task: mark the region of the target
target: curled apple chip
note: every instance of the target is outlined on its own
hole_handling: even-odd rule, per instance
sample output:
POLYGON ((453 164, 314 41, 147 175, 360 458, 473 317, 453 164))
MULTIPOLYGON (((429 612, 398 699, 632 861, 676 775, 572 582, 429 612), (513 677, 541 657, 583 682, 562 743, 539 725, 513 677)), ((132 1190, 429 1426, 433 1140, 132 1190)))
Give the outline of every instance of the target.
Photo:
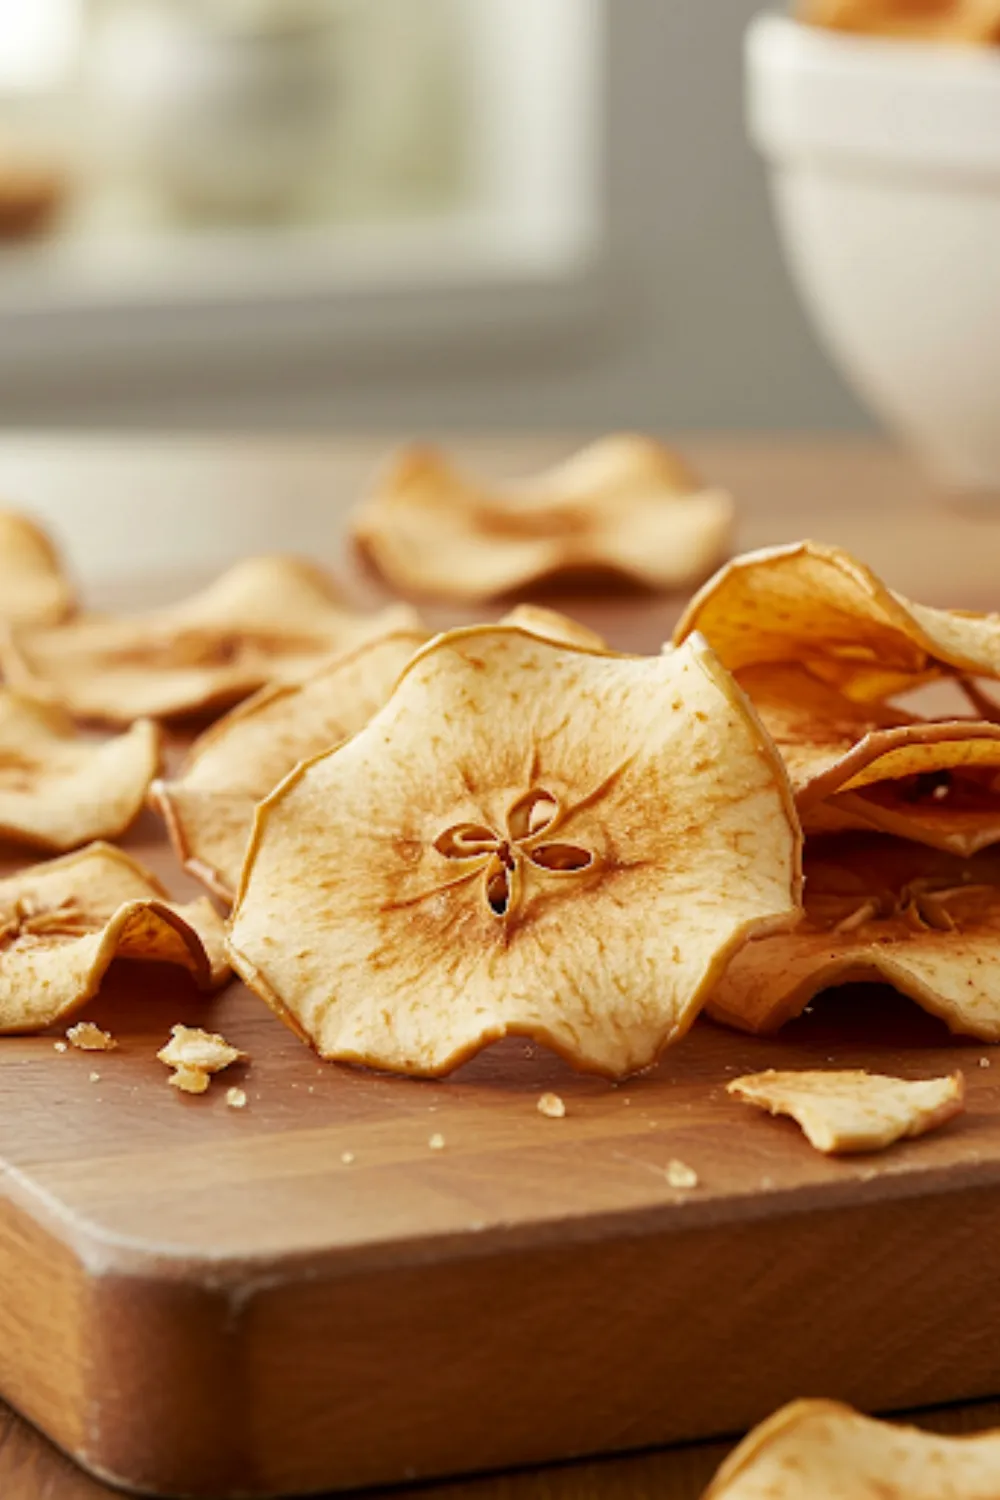
POLYGON ((665 657, 631 658, 559 646, 510 627, 474 627, 437 637, 410 662, 386 706, 346 744, 298 767, 259 808, 229 934, 232 961, 246 981, 325 1057, 417 1075, 440 1076, 504 1034, 525 1035, 553 1047, 580 1069, 617 1077, 647 1066, 689 1027, 729 955, 753 933, 786 926, 799 915, 799 833, 783 765, 734 683, 700 639, 665 657))
POLYGON ((428 637, 422 631, 389 632, 338 656, 302 682, 271 684, 229 712, 195 742, 176 780, 156 782, 151 797, 165 819, 173 846, 185 867, 225 902, 233 901, 252 825, 255 807, 299 762, 337 744, 356 733, 387 700, 402 670, 428 637))
POLYGON ((606 437, 533 479, 492 491, 465 476, 437 449, 415 445, 399 453, 353 519, 355 541, 389 582, 402 591, 470 602, 485 602, 562 575, 599 574, 658 591, 687 586, 704 576, 725 555, 733 519, 733 502, 725 492, 705 489, 673 452, 648 438, 626 434, 606 437))
POLYGON ((679 644, 695 629, 705 636, 731 672, 766 663, 798 663, 861 703, 882 700, 945 673, 1000 678, 1000 616, 936 609, 916 604, 889 590, 872 571, 840 549, 807 541, 746 554, 729 563, 695 595, 676 628, 674 642, 679 644))
POLYGON ((339 603, 328 577, 308 563, 281 556, 263 556, 239 562, 200 593, 176 605, 141 616, 84 615, 60 628, 13 630, 0 648, 0 663, 10 683, 60 703, 76 717, 120 724, 142 717, 166 718, 230 706, 274 679, 302 676, 335 652, 394 627, 405 628, 417 622, 409 606, 395 605, 375 615, 360 615, 339 603))
POLYGON ((15 512, 0 510, 0 620, 15 625, 56 625, 73 611, 75 599, 53 544, 45 532, 25 517, 15 512))
POLYGON ((912 1081, 856 1070, 834 1071, 766 1071, 736 1079, 727 1084, 727 1092, 774 1115, 789 1115, 800 1125, 810 1144, 825 1154, 843 1154, 883 1150, 900 1139, 920 1136, 953 1118, 964 1109, 964 1079, 961 1072, 942 1078, 912 1081))
POLYGON ((737 954, 709 1000, 709 1013, 716 1019, 750 1032, 772 1032, 800 1013, 821 990, 855 981, 880 981, 890 984, 959 1033, 991 1042, 1000 1041, 1000 855, 993 849, 966 860, 926 847, 878 835, 809 842, 806 853, 805 917, 796 930, 754 941, 737 954))
POLYGON ((559 644, 597 650, 607 650, 607 642, 600 634, 572 617, 553 609, 531 603, 521 603, 501 618, 500 624, 519 628, 529 633, 559 644))
POLYGON ((65 851, 99 838, 113 838, 125 831, 139 813, 159 762, 159 731, 149 720, 139 721, 121 735, 102 741, 81 737, 69 716, 58 706, 36 701, 9 690, 0 689, 0 839, 49 851, 65 851))
POLYGON ((826 1400, 799 1400, 784 1407, 752 1431, 723 1464, 702 1500, 878 1500, 995 1500, 1000 1491, 1000 1431, 960 1436, 945 1436, 864 1417, 845 1405, 826 1400))
POLYGON ((211 989, 224 982, 228 973, 222 920, 205 897, 186 905, 171 903, 157 880, 119 848, 96 842, 78 852, 28 868, 0 883, 0 1034, 38 1031, 79 1011, 95 995, 113 958, 124 958, 168 963, 184 967, 201 989, 211 989))
POLYGON ((966 857, 1000 840, 1000 723, 968 720, 927 721, 879 704, 857 704, 798 665, 751 666, 737 673, 737 681, 750 696, 786 762, 804 831, 808 835, 849 830, 877 830, 924 843, 966 857))

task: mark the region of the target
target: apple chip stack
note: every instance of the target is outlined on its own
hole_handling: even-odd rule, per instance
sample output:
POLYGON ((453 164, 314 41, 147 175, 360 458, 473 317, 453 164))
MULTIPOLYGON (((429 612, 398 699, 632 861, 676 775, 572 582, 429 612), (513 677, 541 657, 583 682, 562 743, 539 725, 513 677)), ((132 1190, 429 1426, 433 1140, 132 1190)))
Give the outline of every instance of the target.
POLYGON ((808 542, 739 557, 707 584, 693 600, 674 634, 678 646, 696 630, 705 635, 757 708, 786 761, 806 837, 805 915, 795 930, 753 941, 737 955, 709 1004, 713 1015, 747 1031, 770 1032, 800 1013, 819 990, 857 980, 884 980, 961 1033, 987 1041, 1000 1041, 1000 714, 982 683, 1000 679, 1000 617, 927 608, 895 594, 867 568, 839 549, 808 542), (969 710, 952 719, 926 719, 905 705, 911 690, 948 678, 964 696, 969 710))

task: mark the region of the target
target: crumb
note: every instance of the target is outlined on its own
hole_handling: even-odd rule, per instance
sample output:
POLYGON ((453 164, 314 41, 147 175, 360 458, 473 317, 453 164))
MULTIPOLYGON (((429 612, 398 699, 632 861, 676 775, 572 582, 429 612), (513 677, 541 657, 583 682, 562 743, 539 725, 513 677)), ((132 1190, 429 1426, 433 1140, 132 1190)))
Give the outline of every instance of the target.
POLYGON ((689 1189, 697 1186, 699 1182, 698 1175, 692 1168, 681 1161, 674 1159, 669 1162, 666 1171, 667 1180, 670 1186, 677 1189, 689 1189))
POLYGON ((307 1088, 307 1092, 311 1093, 315 1092, 314 1086, 310 1084, 307 1088))
POLYGON ((188 1069, 209 1073, 218 1072, 237 1061, 245 1060, 247 1055, 231 1045, 220 1035, 178 1024, 172 1027, 171 1039, 157 1052, 157 1057, 168 1066, 180 1070, 188 1069))
POLYGON ((92 1084, 100 1081, 101 1075, 95 1071, 91 1071, 89 1075, 89 1080, 92 1084))
POLYGON ((353 1164, 355 1160, 355 1154, 350 1151, 344 1151, 341 1155, 341 1160, 343 1164, 348 1165, 353 1164))
POLYGON ((168 1083, 182 1092, 198 1095, 205 1093, 209 1087, 210 1075, 205 1071, 199 1068, 181 1065, 169 1076, 168 1083))
POLYGON ((991 1065, 991 1061, 989 1057, 985 1056, 981 1056, 979 1060, 979 1068, 988 1069, 991 1065))
POLYGON ((629 1106, 632 1102, 631 1098, 627 1097, 623 1101, 624 1105, 629 1106))
POLYGON ((58 1040, 53 1043, 54 1050, 58 1053, 66 1053, 68 1049, 68 1044, 62 1040, 58 1040))
POLYGON ((438 1151, 443 1150, 446 1144, 445 1139, 442 1134, 436 1133, 429 1138, 428 1145, 430 1149, 438 1151))
POLYGON ((227 1090, 226 1097, 226 1102, 229 1107, 235 1109, 244 1109, 247 1103, 247 1097, 246 1093, 243 1089, 236 1087, 231 1087, 227 1090))
POLYGON ((81 1021, 69 1028, 66 1033, 67 1040, 77 1049, 89 1051, 113 1051, 118 1045, 114 1037, 90 1021, 81 1021))
POLYGON ((557 1119, 565 1117, 566 1113, 565 1103, 560 1096, 552 1092, 545 1092, 538 1098, 536 1106, 538 1112, 548 1118, 557 1119))

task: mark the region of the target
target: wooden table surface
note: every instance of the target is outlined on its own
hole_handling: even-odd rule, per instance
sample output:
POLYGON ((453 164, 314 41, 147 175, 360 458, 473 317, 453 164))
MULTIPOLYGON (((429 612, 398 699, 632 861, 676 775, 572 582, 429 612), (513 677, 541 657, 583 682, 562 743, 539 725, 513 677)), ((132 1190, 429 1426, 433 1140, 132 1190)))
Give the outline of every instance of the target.
MULTIPOLYGON (((809 535, 852 548, 902 591, 927 603, 989 609, 1000 604, 1000 514, 943 499, 905 463, 877 444, 755 438, 702 440, 682 444, 710 479, 732 489, 741 503, 739 546, 757 546, 809 535)), ((92 510, 101 495, 169 506, 172 490, 233 521, 233 556, 247 549, 241 541, 240 510, 266 508, 267 494, 293 495, 297 514, 316 516, 316 530, 335 539, 344 513, 384 448, 380 442, 327 443, 240 439, 156 442, 0 437, 0 491, 11 504, 45 511, 78 495, 92 510)), ((694 1500, 727 1449, 724 1443, 423 1488, 424 1500, 611 1500, 618 1497, 694 1500)), ((82 1474, 15 1415, 0 1406, 0 1496, 8 1500, 87 1500, 112 1492, 82 1474)), ((470 463, 492 472, 520 473, 567 448, 566 442, 461 443, 470 463)), ((1000 1406, 979 1406, 936 1414, 928 1420, 958 1430, 1000 1423, 1000 1406)), ((646 606, 649 628, 667 630, 678 601, 652 601, 646 606)), ((134 597, 138 581, 123 576, 118 594, 134 597)), ((617 605, 608 605, 605 616, 612 634, 617 605)), ((162 577, 156 587, 169 591, 169 580, 162 577)))

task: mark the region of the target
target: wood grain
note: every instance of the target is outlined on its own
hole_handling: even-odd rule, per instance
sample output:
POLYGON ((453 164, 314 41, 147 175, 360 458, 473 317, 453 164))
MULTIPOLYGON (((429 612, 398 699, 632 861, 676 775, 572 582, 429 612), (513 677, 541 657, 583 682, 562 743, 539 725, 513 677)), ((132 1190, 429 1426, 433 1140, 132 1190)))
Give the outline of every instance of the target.
MULTIPOLYGON (((820 1392, 880 1410, 986 1396, 1000 1391, 999 1319, 987 1246, 1000 1228, 1000 1055, 993 1069, 908 1004, 875 989, 832 994, 776 1043, 700 1026, 651 1076, 619 1089, 575 1076, 539 1050, 512 1041, 477 1059, 445 1083, 414 1083, 323 1066, 238 984, 208 1003, 179 979, 120 964, 90 1014, 120 1037, 115 1054, 55 1054, 51 1038, 7 1039, 0 1048, 0 1391, 90 1469, 136 1487, 214 1497, 302 1492, 541 1462, 741 1430, 792 1396, 820 1392), (811 1151, 791 1124, 755 1115, 724 1096, 728 1076, 773 1064, 867 1066, 914 1076, 966 1067, 970 1113, 953 1127, 877 1159, 830 1163, 811 1151), (249 1052, 246 1111, 227 1110, 221 1086, 203 1099, 177 1097, 154 1053, 175 1020, 216 1027, 249 1052), (688 1194, 669 1188, 664 1167, 675 1156, 695 1167, 701 1184, 688 1194), (545 1088, 567 1099, 566 1120, 544 1120, 534 1106, 545 1088)), ((994 604, 998 521, 946 511, 906 468, 878 449, 723 444, 693 449, 707 471, 742 496, 746 542, 786 541, 804 533, 843 541, 927 603, 994 604)), ((310 483, 331 516, 331 535, 373 450, 235 444, 219 449, 17 444, 0 442, 0 486, 134 485, 152 465, 206 485, 205 503, 238 506, 245 482, 310 483)), ((667 632, 678 601, 562 601, 626 646, 655 648, 667 632)), ((190 891, 147 816, 128 841, 182 895, 190 891)), ((474 450, 485 466, 530 468, 537 449, 474 450)), ((480 1493, 507 1495, 499 1479, 480 1493)))

